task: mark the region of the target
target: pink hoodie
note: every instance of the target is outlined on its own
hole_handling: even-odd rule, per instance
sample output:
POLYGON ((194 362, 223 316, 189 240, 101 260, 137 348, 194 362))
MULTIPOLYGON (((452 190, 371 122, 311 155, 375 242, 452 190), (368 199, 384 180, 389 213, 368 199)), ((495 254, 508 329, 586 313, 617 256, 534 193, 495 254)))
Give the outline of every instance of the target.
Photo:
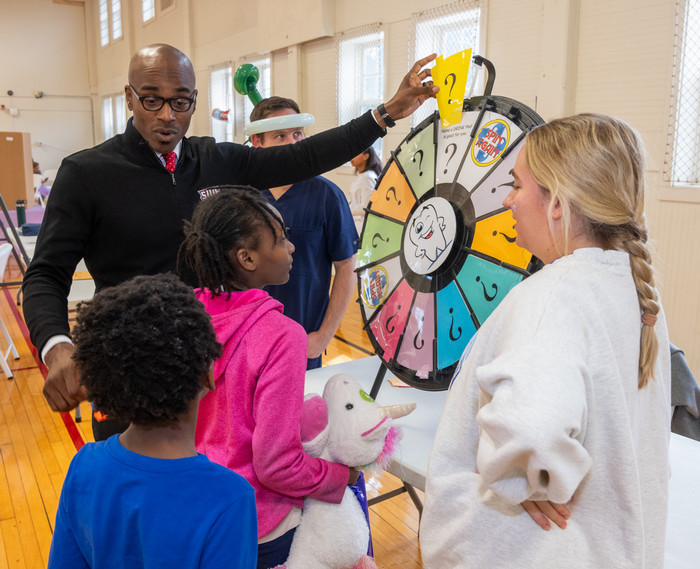
POLYGON ((261 290, 255 289, 212 297, 207 289, 197 289, 195 293, 211 316, 218 340, 224 347, 223 356, 214 363, 215 391, 208 393, 200 403, 195 441, 197 450, 246 478, 254 488, 257 508, 259 539, 275 528, 294 506, 302 507, 305 496, 332 503, 340 503, 350 474, 347 467, 311 457, 303 452, 300 434, 306 363, 307 336, 302 327, 282 314, 283 305, 261 290))

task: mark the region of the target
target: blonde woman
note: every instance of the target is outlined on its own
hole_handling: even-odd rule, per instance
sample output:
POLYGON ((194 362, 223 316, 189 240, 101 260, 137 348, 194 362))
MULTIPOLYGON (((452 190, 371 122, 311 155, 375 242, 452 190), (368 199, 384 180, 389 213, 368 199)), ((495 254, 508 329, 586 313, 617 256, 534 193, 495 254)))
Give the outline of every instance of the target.
POLYGON ((530 132, 514 168, 514 187, 503 203, 514 215, 518 243, 545 262, 545 267, 513 289, 480 330, 460 362, 440 423, 429 463, 425 509, 421 524, 421 546, 425 568, 490 567, 657 569, 663 567, 668 478, 668 450, 671 412, 668 334, 651 267, 644 213, 644 151, 637 133, 623 121, 591 113, 553 121, 530 132))

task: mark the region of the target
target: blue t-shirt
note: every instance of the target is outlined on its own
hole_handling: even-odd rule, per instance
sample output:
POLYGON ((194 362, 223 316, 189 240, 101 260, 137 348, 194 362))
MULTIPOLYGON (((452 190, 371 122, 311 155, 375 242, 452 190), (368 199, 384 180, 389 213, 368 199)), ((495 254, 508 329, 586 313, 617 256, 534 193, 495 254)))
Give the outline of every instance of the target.
MULTIPOLYGON (((285 284, 265 287, 269 294, 284 305, 284 314, 300 324, 308 333, 320 329, 329 301, 329 293, 333 262, 348 259, 358 251, 358 237, 353 218, 345 196, 340 188, 323 177, 316 177, 292 185, 277 201, 268 190, 264 190, 263 195, 281 214, 288 229, 290 241, 294 244, 293 263, 289 281, 285 284)), ((309 361, 308 369, 321 366, 320 357, 309 361)))
POLYGON ((116 435, 106 441, 86 444, 73 458, 62 489, 48 564, 49 569, 103 568, 116 569, 161 568, 229 568, 254 569, 257 561, 257 523, 253 488, 242 477, 202 455, 179 459, 159 459, 136 454, 124 448, 116 435))

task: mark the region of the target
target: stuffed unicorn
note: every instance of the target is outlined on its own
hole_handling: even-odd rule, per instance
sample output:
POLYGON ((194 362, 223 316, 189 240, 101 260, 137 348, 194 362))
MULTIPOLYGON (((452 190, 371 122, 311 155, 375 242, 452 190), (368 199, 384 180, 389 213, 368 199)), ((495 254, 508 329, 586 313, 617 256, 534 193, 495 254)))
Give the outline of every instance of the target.
MULTIPOLYGON (((371 468, 380 469, 388 464, 398 441, 397 427, 392 426, 392 420, 407 415, 416 408, 415 403, 381 407, 366 393, 351 375, 337 374, 327 380, 322 396, 311 394, 306 396, 304 406, 302 436, 305 451, 312 456, 363 469, 371 468)), ((285 567, 289 569, 322 569, 377 568, 373 560, 367 554, 370 532, 362 507, 350 488, 346 488, 341 504, 330 504, 309 498, 305 499, 302 520, 296 531, 285 567)))

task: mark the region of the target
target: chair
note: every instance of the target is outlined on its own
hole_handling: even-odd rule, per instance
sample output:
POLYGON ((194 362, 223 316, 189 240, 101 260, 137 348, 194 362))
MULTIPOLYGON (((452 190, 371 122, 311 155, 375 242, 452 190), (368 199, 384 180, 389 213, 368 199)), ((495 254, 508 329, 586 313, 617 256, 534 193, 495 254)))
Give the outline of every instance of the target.
MULTIPOLYGON (((12 252, 23 276, 24 276, 26 269, 30 262, 31 258, 27 251, 15 225, 15 221, 11 217, 4 200, 0 194, 0 206, 3 215, 0 219, 0 228, 6 241, 14 246, 12 252)), ((21 284, 21 280, 16 282, 4 283, 3 286, 9 286, 21 284)), ((18 294, 18 305, 19 303, 19 292, 18 294)), ((34 242, 37 240, 34 237, 34 242)))
POLYGON ((45 207, 46 205, 46 197, 48 196, 48 192, 43 191, 42 188, 47 188, 43 184, 35 188, 34 195, 35 204, 45 207), (46 195, 43 194, 46 193, 46 195))
POLYGON ((670 343, 671 357, 671 375, 672 391, 671 396, 673 409, 671 428, 672 432, 700 441, 700 388, 685 359, 683 351, 670 343))
POLYGON ((47 169, 43 172, 44 180, 45 178, 44 184, 50 188, 52 186, 56 176, 58 170, 56 169, 47 169))
POLYGON ((33 174, 34 198, 36 203, 44 207, 46 206, 46 202, 56 175, 57 170, 53 169, 54 170, 48 170, 43 174, 33 174))
MULTIPOLYGON (((8 345, 7 351, 2 352, 2 358, 0 361, 0 366, 8 379, 13 379, 13 374, 7 363, 7 359, 11 353, 16 361, 20 357, 7 328, 4 323, 4 322, 0 316, 0 327, 3 335, 8 345)), ((0 246, 0 280, 4 280, 4 274, 9 257, 13 249, 12 243, 5 243, 0 246)))

